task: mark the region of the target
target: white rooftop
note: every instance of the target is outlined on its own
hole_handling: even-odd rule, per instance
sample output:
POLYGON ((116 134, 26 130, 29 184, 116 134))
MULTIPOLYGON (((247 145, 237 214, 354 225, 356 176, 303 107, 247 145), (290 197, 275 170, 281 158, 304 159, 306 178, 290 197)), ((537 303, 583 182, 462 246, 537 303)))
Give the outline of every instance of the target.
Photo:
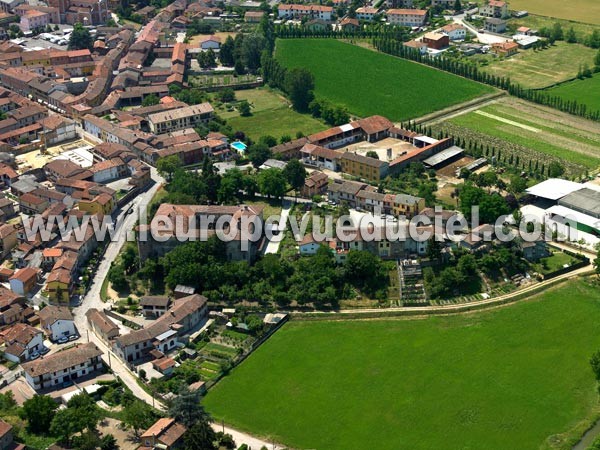
POLYGON ((574 210, 560 205, 556 205, 546 210, 546 214, 559 216, 562 218, 571 219, 579 223, 593 228, 600 231, 600 220, 594 217, 574 210))
POLYGON ((532 195, 551 200, 557 200, 571 193, 583 188, 582 184, 562 179, 552 178, 537 184, 527 189, 526 192, 532 195))

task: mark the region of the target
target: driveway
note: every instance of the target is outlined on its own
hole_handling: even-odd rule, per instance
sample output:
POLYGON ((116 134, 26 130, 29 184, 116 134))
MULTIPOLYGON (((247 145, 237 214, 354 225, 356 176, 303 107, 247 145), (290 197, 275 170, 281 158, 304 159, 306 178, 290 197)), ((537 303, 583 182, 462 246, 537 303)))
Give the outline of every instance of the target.
POLYGON ((464 15, 459 15, 451 17, 454 22, 467 28, 468 31, 475 36, 480 43, 490 45, 496 43, 512 42, 512 39, 502 35, 486 32, 481 34, 475 27, 464 20, 464 15))
POLYGON ((274 239, 269 241, 265 250, 265 254, 275 254, 277 253, 286 228, 287 228, 287 223, 290 211, 294 203, 288 200, 283 200, 282 206, 281 219, 279 225, 279 233, 277 236, 278 239, 274 239))

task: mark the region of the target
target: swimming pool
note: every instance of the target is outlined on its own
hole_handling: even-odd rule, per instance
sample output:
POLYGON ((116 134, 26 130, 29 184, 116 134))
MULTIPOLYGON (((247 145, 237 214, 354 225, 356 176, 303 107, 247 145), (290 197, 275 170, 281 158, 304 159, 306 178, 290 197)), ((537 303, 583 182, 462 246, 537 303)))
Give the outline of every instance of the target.
POLYGON ((247 148, 246 144, 240 141, 236 141, 232 143, 231 142, 230 146, 237 151, 241 153, 245 152, 245 151, 247 148))

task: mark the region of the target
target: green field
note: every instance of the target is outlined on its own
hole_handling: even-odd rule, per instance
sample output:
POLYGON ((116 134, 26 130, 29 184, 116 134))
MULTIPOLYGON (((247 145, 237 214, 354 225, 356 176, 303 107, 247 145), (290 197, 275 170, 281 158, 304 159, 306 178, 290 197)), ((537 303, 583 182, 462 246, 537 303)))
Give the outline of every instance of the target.
POLYGON ((526 10, 531 13, 546 16, 587 23, 600 24, 600 3, 596 0, 510 0, 510 10, 526 10))
POLYGON ((491 311, 447 317, 432 317, 420 320, 395 320, 290 322, 209 392, 204 404, 215 418, 297 448, 334 449, 513 449, 537 449, 552 441, 555 448, 571 448, 565 442, 565 436, 579 436, 586 424, 598 410, 598 394, 588 359, 600 346, 600 289, 578 281, 550 290, 534 299, 491 311))
POLYGON ((579 44, 570 44, 562 42, 558 42, 546 50, 541 51, 527 50, 520 50, 518 54, 508 58, 494 58, 490 55, 479 55, 475 58, 488 60, 490 64, 483 69, 494 75, 502 77, 510 77, 512 81, 517 82, 527 88, 540 88, 549 86, 558 82, 573 78, 578 74, 579 64, 587 64, 592 67, 594 57, 598 51, 579 44))
POLYGON ((266 88, 236 91, 236 99, 241 100, 246 100, 250 103, 252 115, 247 117, 241 117, 235 109, 229 111, 223 108, 217 111, 234 129, 243 131, 254 140, 258 140, 261 136, 270 135, 278 139, 286 134, 294 138, 299 131, 307 135, 329 128, 324 123, 307 114, 300 114, 289 107, 289 102, 281 95, 266 88))
POLYGON ((336 104, 346 106, 351 113, 363 117, 377 114, 387 117, 391 120, 398 121, 419 117, 455 104, 470 100, 493 91, 490 87, 415 63, 335 40, 321 39, 279 39, 276 46, 276 57, 285 67, 306 67, 315 75, 315 92, 318 97, 326 98, 336 104))
POLYGON ((547 155, 561 162, 571 174, 576 174, 586 169, 597 169, 600 165, 600 124, 587 120, 578 118, 571 115, 513 98, 505 98, 489 106, 453 118, 435 127, 468 139, 475 139, 496 147, 518 152, 522 159, 536 159, 544 162, 543 156, 547 155))
POLYGON ((600 74, 596 74, 591 78, 569 82, 547 90, 548 93, 559 96, 565 100, 572 101, 576 101, 580 104, 584 104, 592 110, 600 110, 600 74))

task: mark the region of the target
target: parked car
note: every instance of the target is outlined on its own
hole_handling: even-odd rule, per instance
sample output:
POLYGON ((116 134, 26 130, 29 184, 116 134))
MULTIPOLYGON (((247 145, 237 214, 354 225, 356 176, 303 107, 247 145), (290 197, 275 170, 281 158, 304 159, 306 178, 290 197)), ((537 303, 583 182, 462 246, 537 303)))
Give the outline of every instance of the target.
POLYGON ((63 344, 68 342, 69 341, 68 337, 64 336, 57 339, 57 343, 59 344, 63 344))
POLYGON ((74 341, 78 339, 79 337, 79 335, 75 334, 68 336, 68 341, 74 341))
POLYGON ((62 382, 62 387, 65 388, 72 386, 74 385, 73 381, 69 380, 62 382))
POLYGON ((34 360, 40 357, 40 353, 36 352, 34 352, 30 354, 30 360, 34 360))
POLYGON ((40 354, 43 355, 47 354, 50 350, 50 349, 46 347, 42 347, 39 351, 40 354))

